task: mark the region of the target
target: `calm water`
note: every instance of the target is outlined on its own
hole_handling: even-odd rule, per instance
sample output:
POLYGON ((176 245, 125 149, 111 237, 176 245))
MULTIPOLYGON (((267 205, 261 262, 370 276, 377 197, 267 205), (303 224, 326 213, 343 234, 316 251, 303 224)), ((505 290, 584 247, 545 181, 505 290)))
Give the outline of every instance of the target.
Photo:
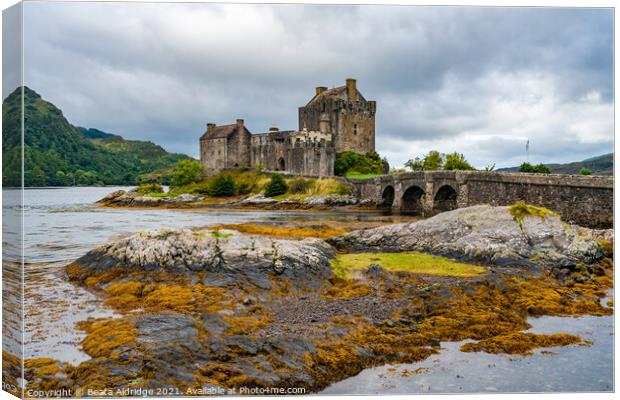
MULTIPOLYGON (((362 213, 312 212, 204 211, 153 209, 109 209, 95 207, 94 202, 114 190, 127 188, 91 188, 31 189, 25 191, 24 239, 27 266, 26 275, 24 357, 52 357, 76 364, 89 358, 78 348, 83 335, 74 328, 75 322, 92 317, 115 316, 111 310, 102 306, 100 300, 92 294, 67 282, 62 273, 63 267, 67 262, 79 257, 94 247, 115 238, 143 230, 163 227, 191 227, 257 221, 283 222, 302 219, 322 221, 338 219, 362 221, 377 214, 362 213)), ((420 363, 371 368, 327 388, 324 394, 371 394, 507 392, 613 391, 613 317, 593 317, 571 318, 544 317, 531 320, 532 331, 540 333, 564 332, 577 334, 593 342, 591 347, 577 346, 550 349, 553 354, 538 352, 529 357, 466 353, 457 350, 463 342, 443 343, 441 352, 420 363)), ((3 195, 4 234, 3 241, 5 257, 19 254, 18 247, 12 246, 19 234, 7 228, 19 191, 4 190, 3 195)), ((8 336, 5 328, 4 347, 17 354, 19 339, 8 336)), ((12 287, 5 284, 3 294, 7 300, 6 291, 12 287)))
MULTIPOLYGON (((24 219, 26 262, 32 263, 65 261, 77 258, 96 246, 118 237, 143 230, 164 227, 193 227, 222 224, 232 224, 256 221, 319 220, 339 218, 358 219, 377 217, 378 213, 358 212, 316 212, 274 211, 232 211, 161 209, 145 209, 101 208, 93 203, 116 189, 131 189, 131 187, 89 187, 87 188, 67 188, 27 189, 24 193, 25 212, 24 219)), ((2 240, 10 247, 15 240, 17 232, 11 232, 2 240)), ((17 196, 19 191, 5 190, 4 198, 17 196)))
POLYGON ((410 364, 387 365, 365 370, 355 376, 336 383, 324 390, 323 394, 376 394, 451 393, 560 392, 613 392, 613 317, 598 317, 586 316, 581 318, 544 317, 528 320, 532 327, 529 332, 549 334, 556 333, 571 333, 593 342, 592 346, 570 346, 537 350, 533 356, 497 355, 482 353, 466 353, 458 350, 464 342, 443 342, 439 353, 421 362, 410 364))

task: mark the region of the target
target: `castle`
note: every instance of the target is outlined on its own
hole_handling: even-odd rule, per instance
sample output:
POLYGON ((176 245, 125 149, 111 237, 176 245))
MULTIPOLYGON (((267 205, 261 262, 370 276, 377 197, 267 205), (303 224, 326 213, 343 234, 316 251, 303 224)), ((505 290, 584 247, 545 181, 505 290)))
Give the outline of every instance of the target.
POLYGON ((239 167, 255 167, 260 166, 266 170, 287 172, 291 174, 313 176, 333 176, 335 158, 338 153, 349 150, 360 153, 375 152, 375 122, 376 102, 365 99, 357 89, 355 79, 347 79, 345 86, 329 89, 325 87, 317 87, 314 97, 304 106, 298 109, 299 130, 280 131, 275 125, 266 133, 252 134, 244 124, 244 119, 237 119, 235 124, 223 125, 207 124, 207 130, 200 138, 200 156, 204 171, 209 176, 227 169, 239 167))

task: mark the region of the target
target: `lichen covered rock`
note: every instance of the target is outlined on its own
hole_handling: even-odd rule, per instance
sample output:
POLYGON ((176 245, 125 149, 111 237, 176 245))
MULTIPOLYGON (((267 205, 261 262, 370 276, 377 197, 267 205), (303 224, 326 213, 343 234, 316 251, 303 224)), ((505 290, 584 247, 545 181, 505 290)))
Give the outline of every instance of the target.
POLYGON ((202 272, 205 277, 205 284, 214 285, 223 285, 249 282, 262 289, 270 289, 272 277, 289 280, 294 284, 318 285, 333 274, 328 261, 334 256, 332 248, 322 240, 306 239, 301 241, 276 239, 267 237, 240 234, 231 230, 207 230, 196 232, 184 229, 163 228, 155 231, 144 231, 96 248, 77 260, 67 268, 70 277, 82 281, 91 276, 115 269, 129 271, 164 272, 183 275, 202 272))
POLYGON ((563 265, 570 268, 580 263, 590 264, 603 257, 603 252, 595 235, 584 228, 574 228, 562 222, 558 216, 550 212, 537 215, 519 214, 515 216, 510 207, 496 207, 480 205, 442 213, 431 218, 410 223, 392 225, 371 229, 355 231, 330 240, 335 246, 354 250, 397 251, 421 251, 471 261, 477 261, 497 265, 563 265))

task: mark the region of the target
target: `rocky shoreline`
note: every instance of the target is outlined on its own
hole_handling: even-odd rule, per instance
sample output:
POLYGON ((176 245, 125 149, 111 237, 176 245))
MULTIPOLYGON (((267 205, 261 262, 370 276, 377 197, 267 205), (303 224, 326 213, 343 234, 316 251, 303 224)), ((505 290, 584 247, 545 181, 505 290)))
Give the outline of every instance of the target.
POLYGON ((301 387, 312 393, 374 365, 420 361, 440 350, 442 341, 476 340, 461 350, 529 354, 532 348, 583 344, 579 337, 564 334, 542 335, 524 334, 528 316, 553 315, 609 315, 614 311, 598 300, 612 284, 612 233, 587 230, 566 225, 555 215, 530 209, 516 215, 510 207, 479 206, 447 212, 426 220, 355 231, 327 240, 308 238, 280 238, 242 233, 229 229, 164 229, 141 232, 96 248, 66 267, 67 277, 76 284, 89 289, 120 314, 120 318, 90 319, 78 325, 87 334, 81 346, 92 358, 76 366, 49 359, 37 359, 26 362, 29 389, 68 388, 82 394, 86 388, 142 389, 173 388, 180 395, 191 394, 198 388, 301 387), (341 252, 425 252, 479 265, 482 272, 471 276, 413 273, 371 263, 348 277, 335 272, 334 263, 341 252))
POLYGON ((361 210, 368 209, 375 209, 375 203, 369 199, 360 200, 353 196, 345 195, 323 195, 309 196, 302 199, 291 198, 279 199, 270 198, 262 194, 252 195, 240 198, 222 199, 217 199, 189 194, 183 194, 173 197, 158 197, 141 195, 135 191, 118 190, 109 194, 97 202, 98 206, 113 207, 147 207, 180 208, 253 209, 278 210, 324 210, 336 208, 361 210))

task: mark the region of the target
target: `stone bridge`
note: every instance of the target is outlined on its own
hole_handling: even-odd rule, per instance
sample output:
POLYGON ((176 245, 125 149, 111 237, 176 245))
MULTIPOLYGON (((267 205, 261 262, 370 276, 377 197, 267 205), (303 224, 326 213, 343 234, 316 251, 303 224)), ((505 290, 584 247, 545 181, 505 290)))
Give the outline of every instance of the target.
POLYGON ((375 177, 371 179, 350 179, 359 198, 372 199, 381 207, 395 212, 416 214, 430 216, 440 212, 473 205, 485 204, 494 205, 510 205, 520 200, 526 203, 545 207, 560 214, 563 220, 585 226, 600 228, 609 228, 613 226, 613 177, 544 174, 505 173, 474 171, 425 171, 375 177))

